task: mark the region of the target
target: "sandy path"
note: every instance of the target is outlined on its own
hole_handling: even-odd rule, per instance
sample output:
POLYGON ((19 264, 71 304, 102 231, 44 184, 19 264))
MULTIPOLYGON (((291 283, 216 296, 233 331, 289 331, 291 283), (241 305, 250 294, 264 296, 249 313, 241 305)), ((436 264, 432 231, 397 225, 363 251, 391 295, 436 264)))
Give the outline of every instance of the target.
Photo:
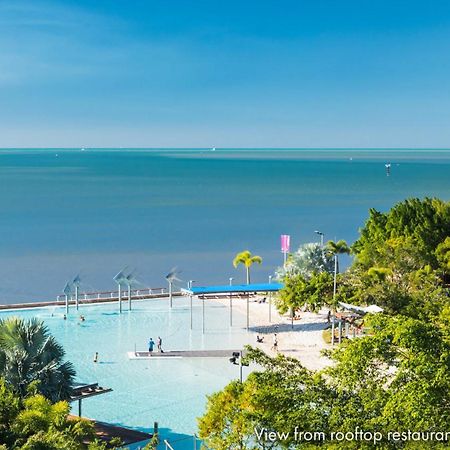
MULTIPOLYGON (((313 370, 319 370, 331 364, 329 359, 321 355, 322 350, 331 347, 322 339, 322 331, 327 327, 327 310, 324 310, 317 314, 308 312, 301 313, 301 320, 294 320, 294 329, 291 328, 291 320, 289 316, 284 317, 279 314, 274 306, 272 306, 271 323, 269 323, 269 303, 259 303, 254 299, 250 299, 250 331, 255 334, 255 340, 253 345, 262 349, 267 353, 272 355, 276 353, 272 349, 274 332, 277 331, 278 341, 278 351, 285 355, 299 359, 306 368, 313 370), (264 336, 264 342, 256 345, 256 335, 264 336)), ((246 315, 246 300, 235 300, 233 303, 233 310, 237 310, 242 314, 246 315)), ((217 301, 227 306, 229 305, 229 299, 221 299, 217 301)))

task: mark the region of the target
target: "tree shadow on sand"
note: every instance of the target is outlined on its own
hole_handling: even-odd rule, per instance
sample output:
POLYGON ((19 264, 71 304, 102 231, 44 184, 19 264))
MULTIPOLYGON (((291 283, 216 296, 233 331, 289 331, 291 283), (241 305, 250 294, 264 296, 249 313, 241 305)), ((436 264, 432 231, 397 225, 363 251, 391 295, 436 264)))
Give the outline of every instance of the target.
POLYGON ((248 329, 254 333, 261 334, 268 334, 294 332, 321 331, 327 328, 330 325, 326 322, 306 322, 302 323, 300 319, 300 321, 294 321, 293 327, 290 323, 284 323, 276 324, 265 326, 253 326, 248 329))

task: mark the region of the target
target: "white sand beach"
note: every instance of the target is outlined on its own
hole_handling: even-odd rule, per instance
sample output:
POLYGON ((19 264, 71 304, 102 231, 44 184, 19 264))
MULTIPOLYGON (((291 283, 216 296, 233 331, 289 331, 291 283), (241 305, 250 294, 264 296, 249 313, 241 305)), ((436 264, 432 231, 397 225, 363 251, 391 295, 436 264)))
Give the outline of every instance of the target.
MULTIPOLYGON (((294 320, 293 330, 290 317, 280 315, 273 304, 272 307, 271 320, 269 324, 269 309, 268 298, 265 303, 260 303, 256 299, 250 299, 249 307, 250 315, 250 330, 255 336, 253 345, 274 356, 275 352, 272 348, 274 332, 277 331, 278 343, 278 352, 291 357, 299 359, 304 366, 311 370, 321 370, 332 363, 329 359, 321 355, 321 350, 332 347, 325 343, 322 337, 322 332, 327 326, 327 309, 318 313, 302 312, 300 320, 294 320), (257 334, 264 337, 264 343, 256 343, 257 334)), ((234 300, 232 309, 246 315, 246 300, 234 300)), ((229 299, 216 300, 225 305, 229 305, 229 299)))

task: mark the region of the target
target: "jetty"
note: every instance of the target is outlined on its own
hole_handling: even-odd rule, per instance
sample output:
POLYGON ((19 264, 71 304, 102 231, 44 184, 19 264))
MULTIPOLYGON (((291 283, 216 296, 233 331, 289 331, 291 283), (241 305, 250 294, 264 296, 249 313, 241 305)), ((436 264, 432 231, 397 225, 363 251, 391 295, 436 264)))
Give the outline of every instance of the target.
POLYGON ((129 352, 127 354, 129 359, 135 360, 148 359, 170 359, 193 358, 221 358, 232 357, 234 353, 245 354, 245 350, 182 350, 180 351, 154 352, 143 351, 129 352))

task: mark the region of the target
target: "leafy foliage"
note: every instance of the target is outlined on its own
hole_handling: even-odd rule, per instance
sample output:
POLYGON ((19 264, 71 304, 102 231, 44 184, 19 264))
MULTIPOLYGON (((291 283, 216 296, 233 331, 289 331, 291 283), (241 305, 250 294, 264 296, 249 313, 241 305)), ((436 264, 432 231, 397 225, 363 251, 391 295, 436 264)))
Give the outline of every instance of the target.
POLYGON ((53 401, 69 398, 72 388, 75 372, 71 362, 62 362, 65 354, 63 347, 50 335, 48 328, 42 322, 35 319, 25 320, 14 317, 0 321, 0 375, 22 398, 26 395, 28 386, 34 382, 38 382, 37 387, 38 391, 53 401))
MULTIPOLYGON (((111 441, 108 445, 104 442, 94 440, 95 434, 93 423, 88 420, 69 416, 70 406, 66 401, 52 402, 41 394, 28 394, 24 397, 20 397, 4 380, 0 378, 0 450, 101 450, 122 448, 122 444, 111 441)), ((144 450, 156 450, 157 436, 155 436, 144 450)))
POLYGON ((439 265, 435 252, 439 244, 443 242, 450 234, 450 203, 434 198, 427 198, 423 200, 412 198, 399 203, 386 213, 382 213, 374 209, 370 210, 369 218, 364 226, 360 231, 360 238, 353 244, 352 249, 356 256, 358 263, 367 269, 373 266, 383 267, 400 268, 408 270, 416 270, 426 265, 430 265, 433 269, 437 269, 439 265))
POLYGON ((284 278, 284 286, 275 300, 275 303, 279 311, 283 314, 290 310, 296 311, 302 308, 308 309, 312 311, 318 311, 325 305, 331 305, 333 296, 333 276, 327 272, 313 274, 308 280, 299 274, 284 278))
POLYGON ((287 277, 292 277, 300 274, 304 279, 308 279, 314 274, 324 272, 333 273, 333 266, 332 255, 321 247, 320 244, 314 243, 308 243, 300 246, 294 253, 290 254, 285 266, 278 268, 276 272, 276 275, 279 280, 283 280, 287 277))
MULTIPOLYGON (((250 449, 344 448, 348 449, 447 448, 449 444, 436 441, 395 441, 386 439, 389 432, 445 432, 450 429, 450 303, 448 282, 450 271, 450 203, 428 198, 407 200, 396 205, 386 213, 370 210, 370 215, 351 251, 357 257, 351 268, 337 275, 337 300, 358 304, 376 304, 384 308, 385 314, 364 317, 364 325, 372 334, 350 340, 344 340, 342 344, 326 354, 334 361, 330 368, 317 372, 309 372, 296 360, 279 355, 274 359, 257 350, 251 349, 247 357, 261 368, 251 374, 239 389, 227 390, 227 401, 236 406, 232 414, 226 414, 225 405, 219 403, 221 392, 210 397, 207 409, 201 420, 201 434, 213 448, 220 448, 223 436, 232 437, 233 448, 250 449), (327 437, 333 432, 354 432, 357 427, 362 430, 383 433, 383 442, 348 441, 344 444, 332 441, 306 442, 293 438, 296 427, 298 432, 323 431, 327 437), (288 434, 274 442, 257 438, 258 428, 288 434), (224 419, 211 421, 212 410, 224 419), (238 436, 232 433, 239 428, 238 436)), ((286 284, 279 297, 277 306, 281 312, 307 305, 313 310, 332 302, 332 268, 320 260, 325 252, 329 258, 349 251, 346 242, 328 242, 326 252, 305 245, 290 258, 285 269, 278 272, 286 284)))
MULTIPOLYGON (((259 350, 251 349, 247 357, 264 369, 252 373, 242 386, 236 385, 210 397, 205 415, 200 420, 200 434, 212 448, 266 449, 276 448, 335 448, 336 443, 331 441, 308 444, 294 438, 294 430, 301 432, 323 432, 328 437, 333 432, 354 432, 357 427, 366 431, 383 433, 383 441, 376 445, 370 442, 345 441, 345 448, 352 449, 378 448, 393 449, 401 447, 412 448, 413 444, 395 442, 387 440, 388 432, 406 432, 407 430, 425 432, 448 430, 450 423, 450 346, 445 334, 434 326, 415 319, 382 315, 369 317, 366 324, 377 332, 372 335, 346 342, 328 354, 334 361, 334 365, 324 371, 315 373, 304 368, 298 360, 279 355, 273 359, 259 350), (257 441, 255 430, 264 428, 289 435, 275 443, 257 441), (226 409, 233 405, 233 414, 228 414, 226 409)), ((430 443, 427 448, 443 448, 439 442, 430 443)))

